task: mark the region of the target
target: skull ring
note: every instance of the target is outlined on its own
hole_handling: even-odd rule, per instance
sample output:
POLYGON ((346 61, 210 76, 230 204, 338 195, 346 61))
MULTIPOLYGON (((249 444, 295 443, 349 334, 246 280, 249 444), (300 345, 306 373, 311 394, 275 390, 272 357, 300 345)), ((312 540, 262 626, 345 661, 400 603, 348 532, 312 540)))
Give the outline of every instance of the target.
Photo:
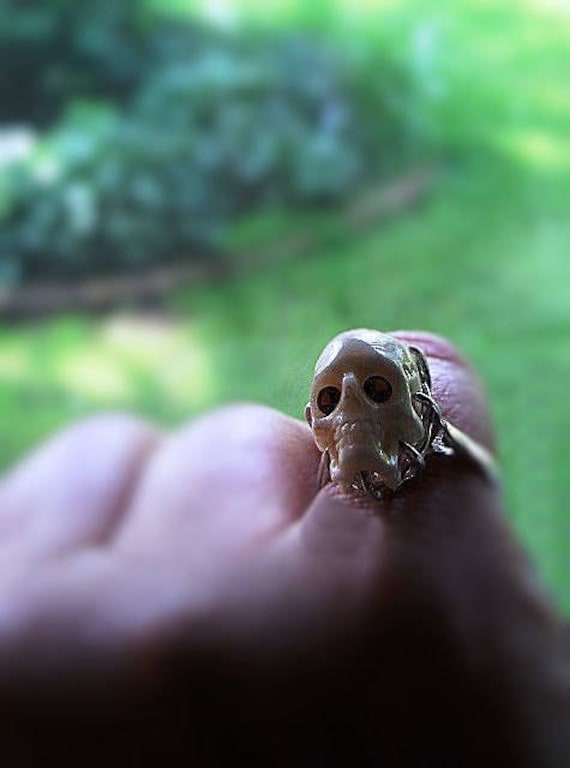
POLYGON ((346 492, 368 494, 375 499, 384 499, 423 470, 429 454, 459 455, 471 461, 492 480, 498 478, 495 463, 488 451, 443 418, 440 407, 432 397, 430 373, 426 358, 418 348, 404 344, 390 335, 369 329, 358 329, 344 332, 333 338, 320 355, 315 366, 310 402, 306 406, 305 415, 322 456, 318 480, 322 486, 330 480, 346 492))

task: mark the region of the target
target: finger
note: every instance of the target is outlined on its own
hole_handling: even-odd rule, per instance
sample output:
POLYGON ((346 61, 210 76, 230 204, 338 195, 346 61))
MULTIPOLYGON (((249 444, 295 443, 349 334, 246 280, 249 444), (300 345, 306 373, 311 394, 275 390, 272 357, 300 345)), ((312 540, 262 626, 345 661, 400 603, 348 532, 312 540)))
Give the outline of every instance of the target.
MULTIPOLYGON (((330 487, 323 490, 298 526, 290 545, 301 552, 309 574, 332 593, 342 594, 338 584, 344 586, 344 603, 354 604, 353 622, 361 627, 355 655, 345 669, 346 680, 368 682, 369 698, 362 703, 363 727, 372 739, 380 732, 387 752, 395 756, 407 752, 411 727, 420 754, 461 754, 466 744, 477 745, 477 764, 503 764, 499 755, 510 755, 506 762, 523 765, 541 762, 529 757, 540 744, 550 749, 566 730, 568 708, 562 697, 565 664, 561 650, 562 624, 549 598, 513 534, 503 513, 500 490, 470 463, 454 458, 433 456, 422 474, 402 486, 390 500, 353 502, 330 487)), ((433 378, 433 396, 441 404, 445 417, 469 435, 490 448, 493 443, 491 422, 480 380, 460 354, 447 341, 422 333, 400 332, 397 337, 424 350, 433 378)))
MULTIPOLYGON (((500 489, 472 464, 454 457, 431 456, 425 471, 401 487, 393 497, 379 502, 367 499, 352 501, 329 488, 320 493, 303 520, 300 529, 304 547, 333 556, 350 538, 361 572, 382 574, 383 584, 413 585, 419 595, 431 589, 458 617, 462 612, 462 602, 473 601, 473 616, 481 615, 491 607, 499 614, 506 600, 529 601, 540 612, 550 607, 537 578, 511 532, 502 509, 500 489)), ((491 421, 481 381, 468 363, 447 340, 421 332, 396 332, 398 338, 421 349, 426 356, 432 376, 433 394, 448 419, 470 436, 490 448, 494 445, 491 421)))
POLYGON ((215 552, 233 550, 282 528, 301 514, 317 493, 317 471, 319 456, 307 426, 268 408, 250 405, 238 405, 224 408, 208 415, 171 436, 155 456, 136 498, 129 518, 117 541, 120 546, 142 548, 161 544, 162 552, 181 548, 187 553, 192 551, 215 552))
POLYGON ((144 467, 146 459, 160 440, 159 431, 142 421, 128 415, 111 415, 89 419, 57 435, 4 478, 0 487, 0 551, 21 547, 39 556, 51 556, 82 546, 100 544, 109 537, 128 504, 130 495, 144 467))

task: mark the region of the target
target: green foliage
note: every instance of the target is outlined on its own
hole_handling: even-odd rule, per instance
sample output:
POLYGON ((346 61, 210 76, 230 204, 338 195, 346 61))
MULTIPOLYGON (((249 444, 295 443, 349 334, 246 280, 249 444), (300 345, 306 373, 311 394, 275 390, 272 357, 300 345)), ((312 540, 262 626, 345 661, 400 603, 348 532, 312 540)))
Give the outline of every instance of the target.
MULTIPOLYGON (((450 336, 475 363, 487 386, 497 428, 507 507, 529 550, 536 556, 561 605, 570 611, 568 588, 570 523, 567 512, 570 489, 568 432, 570 417, 566 396, 570 356, 570 306, 567 299, 570 182, 566 173, 551 174, 522 164, 516 167, 496 155, 480 154, 472 164, 447 177, 429 202, 407 215, 357 236, 338 227, 336 242, 318 243, 305 260, 275 264, 217 286, 181 287, 176 298, 176 311, 154 319, 121 315, 97 320, 77 317, 0 330, 0 467, 12 462, 57 427, 102 408, 134 411, 164 424, 179 424, 197 413, 229 401, 255 400, 301 418, 316 354, 333 334, 350 326, 425 328, 450 336)), ((284 237, 287 228, 278 216, 242 233, 242 243, 262 244, 273 223, 284 237)))
POLYGON ((120 3, 115 0, 28 0, 24 3, 17 0, 0 0, 0 59, 3 63, 0 78, 0 122, 46 124, 58 115, 67 102, 78 97, 103 96, 124 100, 145 75, 147 67, 149 15, 143 2, 120 3))
MULTIPOLYGON (((397 134, 395 143, 383 139, 380 166, 384 169, 398 149, 404 159, 413 138, 402 147, 398 126, 409 137, 435 136, 472 161, 459 164, 428 202, 401 219, 359 234, 341 232, 333 213, 284 212, 278 205, 242 219, 227 239, 233 249, 263 248, 299 230, 327 229, 304 260, 269 266, 222 285, 180 289, 173 320, 120 317, 95 320, 75 317, 16 328, 0 328, 0 465, 7 466, 56 428, 102 408, 133 410, 164 424, 179 424, 190 416, 229 400, 256 400, 300 416, 315 355, 333 333, 352 326, 427 328, 450 336, 473 361, 485 380, 496 423, 508 513, 563 609, 570 613, 569 574, 570 426, 565 387, 570 375, 570 305, 568 301, 570 221, 570 114, 567 81, 570 25, 562 3, 508 3, 498 0, 439 3, 416 0, 382 3, 382 14, 375 12, 372 1, 344 0, 357 29, 330 13, 329 23, 350 59, 343 72, 345 90, 366 114, 365 124, 397 134), (336 243, 328 235, 328 226, 338 235, 336 243)), ((294 6, 321 24, 321 10, 333 8, 335 0, 280 0, 276 3, 233 0, 283 28, 279 9, 294 6)), ((106 96, 115 106, 72 113, 67 123, 80 146, 86 132, 81 124, 100 121, 97 131, 111 137, 123 115, 120 103, 106 96)), ((28 170, 10 173, 9 187, 25 200, 39 177, 50 178, 51 140, 40 144, 28 170)), ((182 21, 176 35, 164 29, 155 49, 172 64, 180 52, 208 43, 195 27, 192 46, 186 44, 187 26, 182 21)), ((0 210, 15 213, 6 175, 0 174, 0 210)), ((16 279, 17 265, 1 253, 0 279, 16 279)), ((190 7, 190 0, 153 0, 156 6, 190 7)))
MULTIPOLYGON (((74 105, 52 131, 40 140, 29 158, 6 171, 0 194, 0 248, 5 264, 4 277, 23 280, 49 276, 75 277, 82 274, 132 268, 168 259, 199 258, 219 251, 229 224, 246 211, 271 206, 327 205, 344 198, 371 176, 393 167, 398 154, 398 125, 387 98, 375 99, 373 114, 363 108, 369 94, 362 95, 355 84, 359 73, 340 53, 312 39, 294 33, 259 36, 200 29, 193 25, 176 28, 162 25, 153 32, 151 43, 156 66, 149 69, 123 109, 109 98, 102 104, 74 105), (377 129, 385 124, 385 134, 377 129)), ((381 78, 401 90, 397 76, 384 65, 381 78)))

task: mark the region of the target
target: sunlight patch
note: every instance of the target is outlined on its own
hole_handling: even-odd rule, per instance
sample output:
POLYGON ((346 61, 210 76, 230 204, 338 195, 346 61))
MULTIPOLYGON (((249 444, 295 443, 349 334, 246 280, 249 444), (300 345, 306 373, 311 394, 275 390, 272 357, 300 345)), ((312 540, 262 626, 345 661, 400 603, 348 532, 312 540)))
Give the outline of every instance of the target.
POLYGON ((77 394, 99 401, 110 403, 116 403, 128 399, 132 392, 130 377, 115 360, 107 358, 100 350, 91 350, 79 353, 67 358, 60 364, 58 372, 61 383, 77 394))
POLYGON ((517 159, 525 162, 538 169, 551 170, 563 169, 570 167, 570 139, 556 136, 544 131, 528 129, 519 131, 506 137, 504 144, 507 151, 517 159))
POLYGON ((135 371, 138 377, 142 376, 151 384, 155 385, 163 394, 177 405, 192 407, 207 405, 212 402, 212 378, 209 357, 203 344, 194 330, 188 328, 187 324, 167 318, 141 315, 129 315, 111 318, 102 328, 102 339, 114 356, 118 355, 135 371))
POLYGON ((570 4, 568 0, 527 0, 526 4, 529 9, 536 12, 536 11, 546 13, 559 14, 570 14, 570 4))

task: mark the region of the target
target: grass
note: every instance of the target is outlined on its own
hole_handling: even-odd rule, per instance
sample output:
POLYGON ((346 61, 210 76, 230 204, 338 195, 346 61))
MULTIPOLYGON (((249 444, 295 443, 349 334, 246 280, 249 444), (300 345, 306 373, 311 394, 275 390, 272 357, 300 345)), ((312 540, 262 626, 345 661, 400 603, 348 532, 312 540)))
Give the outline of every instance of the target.
MULTIPOLYGON (((349 237, 340 235, 299 260, 268 266, 218 287, 181 288, 172 299, 172 317, 153 318, 119 314, 98 320, 66 316, 43 324, 0 329, 0 465, 6 466, 55 428, 85 414, 102 409, 130 409, 169 425, 226 401, 258 400, 300 417, 307 395, 313 362, 323 344, 336 332, 353 326, 425 328, 449 336, 474 362, 486 383, 498 432, 508 513, 561 606, 570 612, 570 444, 570 411, 566 401, 570 367, 570 263, 567 252, 570 241, 570 103, 566 85, 568 30, 554 4, 520 3, 511 11, 497 1, 466 0, 451 9, 410 0, 386 7, 386 23, 378 35, 408 57, 422 24, 433 24, 439 39, 422 74, 431 73, 436 93, 426 108, 425 119, 457 158, 428 202, 399 218, 349 237)), ((282 2, 284 24, 295 21, 291 3, 282 2)))
POLYGON ((570 453, 566 438, 570 428, 566 391, 570 367, 570 308, 567 294, 570 272, 565 246, 570 240, 570 221, 559 197, 558 181, 553 178, 531 178, 519 168, 502 167, 487 157, 486 164, 471 165, 451 176, 428 205, 390 225, 370 232, 349 245, 313 254, 306 262, 268 270, 252 279, 243 279, 213 294, 188 296, 204 346, 210 350, 212 369, 218 371, 218 399, 254 398, 299 416, 307 393, 311 364, 322 345, 335 333, 351 326, 424 328, 448 335, 472 358, 487 385, 498 431, 509 513, 529 548, 538 558, 547 582, 554 588, 561 603, 570 608, 567 585, 570 572, 570 478, 566 468, 570 453))
POLYGON ((568 590, 570 522, 568 515, 570 450, 566 439, 570 426, 566 389, 570 371, 570 309, 567 299, 570 267, 563 244, 570 242, 570 221, 562 204, 559 177, 539 174, 535 177, 491 156, 452 172, 429 203, 386 226, 380 226, 299 262, 268 267, 217 288, 182 290, 175 299, 176 319, 135 318, 123 314, 97 321, 66 317, 37 326, 3 330, 0 335, 0 460, 4 465, 58 425, 99 409, 129 408, 164 423, 174 423, 218 404, 233 400, 256 400, 299 416, 306 400, 312 365, 321 347, 334 333, 351 326, 426 328, 449 336, 472 358, 487 385, 498 431, 509 513, 561 604, 570 608, 568 590))

